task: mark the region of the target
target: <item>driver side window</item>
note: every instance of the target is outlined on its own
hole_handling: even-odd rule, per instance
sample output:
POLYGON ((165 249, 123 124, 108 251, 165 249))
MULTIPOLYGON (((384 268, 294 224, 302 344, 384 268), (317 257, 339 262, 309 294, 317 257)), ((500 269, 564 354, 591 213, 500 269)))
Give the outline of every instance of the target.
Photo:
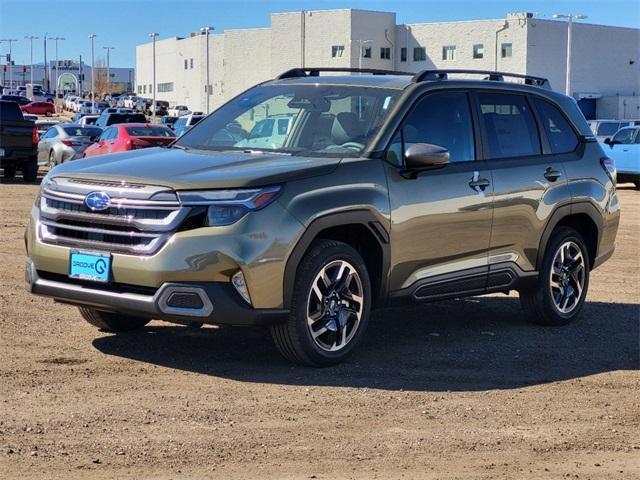
POLYGON ((620 144, 630 144, 633 142, 633 138, 635 130, 631 128, 627 128, 629 129, 624 129, 617 132, 614 136, 612 142, 620 144))
POLYGON ((470 108, 467 94, 462 92, 431 93, 418 101, 415 107, 405 120, 403 127, 395 136, 391 142, 387 152, 387 161, 397 165, 403 165, 405 151, 415 143, 431 144, 440 146, 449 150, 450 162, 471 161, 475 159, 474 139, 470 108))

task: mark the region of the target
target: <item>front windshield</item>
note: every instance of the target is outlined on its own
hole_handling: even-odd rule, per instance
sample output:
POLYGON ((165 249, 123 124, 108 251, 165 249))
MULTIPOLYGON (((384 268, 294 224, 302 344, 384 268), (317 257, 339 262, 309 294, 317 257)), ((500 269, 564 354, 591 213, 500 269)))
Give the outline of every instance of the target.
POLYGON ((601 123, 598 129, 597 135, 602 136, 607 136, 612 135, 617 132, 620 126, 621 125, 617 122, 605 122, 601 123))
POLYGON ((402 90, 356 86, 316 85, 303 85, 258 86, 231 101, 203 120, 186 133, 176 144, 182 147, 209 150, 262 150, 312 156, 357 156, 362 153, 381 125, 385 117, 400 94, 402 90))

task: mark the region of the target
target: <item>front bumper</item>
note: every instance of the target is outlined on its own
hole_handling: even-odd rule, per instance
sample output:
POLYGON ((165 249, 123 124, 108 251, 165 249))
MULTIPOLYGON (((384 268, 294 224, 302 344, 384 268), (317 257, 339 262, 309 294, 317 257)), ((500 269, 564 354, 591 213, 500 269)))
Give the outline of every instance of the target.
POLYGON ((175 323, 190 324, 196 322, 218 325, 234 325, 243 326, 272 324, 283 320, 288 311, 280 309, 258 309, 252 308, 242 301, 231 284, 223 282, 193 283, 164 283, 158 290, 138 288, 121 284, 105 286, 79 281, 72 281, 62 275, 38 272, 32 260, 28 257, 25 272, 26 289, 31 293, 53 298, 60 302, 103 310, 162 320, 175 323), (191 306, 177 307, 170 302, 171 295, 178 293, 197 295, 202 300, 198 309, 191 306))

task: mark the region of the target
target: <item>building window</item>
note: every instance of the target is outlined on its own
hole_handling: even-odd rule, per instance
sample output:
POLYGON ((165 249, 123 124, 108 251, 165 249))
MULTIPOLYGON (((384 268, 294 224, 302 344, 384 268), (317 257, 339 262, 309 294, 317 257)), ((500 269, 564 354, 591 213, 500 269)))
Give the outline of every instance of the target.
POLYGON ((391 49, 388 47, 381 47, 380 52, 380 58, 383 59, 389 60, 391 57, 391 49))
POLYGON ((145 93, 146 95, 146 85, 144 85, 142 89, 142 93, 145 93))
POLYGON ((407 49, 406 47, 402 47, 400 53, 400 61, 402 62, 406 62, 407 60, 407 49))
POLYGON ((425 61, 426 59, 426 51, 425 47, 415 47, 413 50, 413 60, 416 61, 425 61))
POLYGON ((512 57, 512 44, 510 43, 502 43, 501 50, 501 57, 503 58, 512 57))
POLYGON ((151 93, 152 93, 152 84, 149 84, 148 87, 148 92, 151 93))
POLYGON ((142 93, 142 87, 143 86, 139 85, 137 87, 137 93, 140 94, 142 93))
POLYGON ((482 44, 474 44, 473 47, 473 59, 482 59, 484 55, 484 45, 482 44))
POLYGON ((193 69, 194 65, 193 66, 194 61, 193 63, 193 58, 191 58, 190 61, 190 69, 193 69))
POLYGON ((170 83, 159 83, 157 86, 159 94, 161 92, 172 92, 173 90, 173 82, 168 82, 170 83))
POLYGON ((186 59, 184 59, 184 69, 186 70, 188 67, 188 60, 186 59))
POLYGON ((371 58, 372 54, 371 53, 371 47, 365 47, 363 50, 363 58, 371 58))
POLYGON ((332 58, 338 58, 343 57, 344 51, 344 45, 335 45, 333 46, 332 47, 332 58))
POLYGON ((454 60, 455 56, 456 46, 450 46, 443 46, 442 51, 442 60, 454 60))

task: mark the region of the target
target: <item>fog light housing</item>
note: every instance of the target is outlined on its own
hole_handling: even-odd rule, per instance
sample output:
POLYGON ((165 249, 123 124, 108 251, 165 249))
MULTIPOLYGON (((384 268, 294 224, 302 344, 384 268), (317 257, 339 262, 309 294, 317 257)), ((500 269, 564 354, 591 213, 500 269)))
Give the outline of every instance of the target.
POLYGON ((242 271, 238 271, 231 277, 231 282, 236 290, 240 295, 247 303, 251 305, 251 301, 250 297, 244 276, 242 271))

